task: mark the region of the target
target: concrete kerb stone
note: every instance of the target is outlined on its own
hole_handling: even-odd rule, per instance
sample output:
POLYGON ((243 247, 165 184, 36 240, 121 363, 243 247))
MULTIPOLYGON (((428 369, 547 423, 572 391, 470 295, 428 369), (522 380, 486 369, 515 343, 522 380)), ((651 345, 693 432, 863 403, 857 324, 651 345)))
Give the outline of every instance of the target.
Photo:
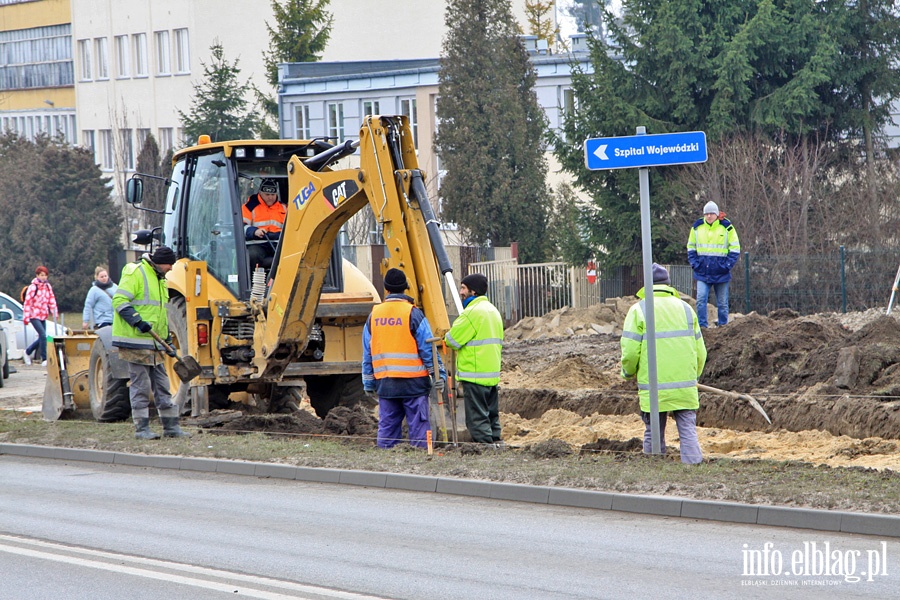
POLYGON ((191 470, 287 479, 310 482, 331 483, 448 494, 594 509, 739 523, 830 531, 900 538, 900 516, 841 512, 823 510, 753 505, 657 496, 645 496, 594 491, 412 475, 350 470, 326 469, 219 459, 188 458, 175 456, 130 454, 114 452, 0 443, 0 454, 179 470, 191 470))

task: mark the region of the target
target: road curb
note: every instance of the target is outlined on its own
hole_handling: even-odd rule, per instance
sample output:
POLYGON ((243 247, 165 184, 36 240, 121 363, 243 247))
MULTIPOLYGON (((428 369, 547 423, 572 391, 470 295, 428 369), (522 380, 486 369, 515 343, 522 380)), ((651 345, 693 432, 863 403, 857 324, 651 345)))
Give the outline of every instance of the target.
POLYGON ((398 490, 435 493, 602 510, 733 523, 785 527, 900 538, 900 516, 756 505, 661 496, 626 494, 544 486, 535 486, 453 478, 365 471, 303 467, 246 461, 122 453, 116 452, 31 445, 0 443, 0 454, 48 459, 88 462, 284 479, 312 483, 328 483, 398 490))

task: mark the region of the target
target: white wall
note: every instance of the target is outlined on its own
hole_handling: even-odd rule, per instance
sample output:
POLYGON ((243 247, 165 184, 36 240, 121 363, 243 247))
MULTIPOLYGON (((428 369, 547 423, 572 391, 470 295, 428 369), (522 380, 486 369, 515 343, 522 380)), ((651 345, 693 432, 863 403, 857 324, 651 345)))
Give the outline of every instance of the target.
MULTIPOLYGON (((335 18, 329 44, 322 56, 322 61, 345 61, 432 58, 439 58, 445 29, 444 22, 447 0, 332 0, 329 9, 335 18)), ((527 27, 524 8, 526 0, 511 0, 514 15, 525 31, 527 27)), ((552 15, 555 21, 555 11, 551 11, 552 15)))

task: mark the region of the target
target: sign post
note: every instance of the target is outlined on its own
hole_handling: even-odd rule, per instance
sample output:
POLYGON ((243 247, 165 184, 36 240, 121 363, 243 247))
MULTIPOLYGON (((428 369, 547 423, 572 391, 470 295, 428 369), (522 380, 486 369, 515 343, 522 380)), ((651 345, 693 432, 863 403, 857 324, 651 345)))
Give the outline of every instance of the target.
POLYGON ((707 160, 706 136, 704 132, 693 132, 647 135, 645 127, 636 127, 636 136, 586 139, 585 144, 585 165, 590 170, 603 170, 627 168, 639 168, 639 176, 643 274, 645 295, 644 306, 647 346, 650 408, 651 450, 653 454, 661 454, 660 442, 655 320, 652 272, 652 243, 650 222, 649 167, 701 163, 707 160))

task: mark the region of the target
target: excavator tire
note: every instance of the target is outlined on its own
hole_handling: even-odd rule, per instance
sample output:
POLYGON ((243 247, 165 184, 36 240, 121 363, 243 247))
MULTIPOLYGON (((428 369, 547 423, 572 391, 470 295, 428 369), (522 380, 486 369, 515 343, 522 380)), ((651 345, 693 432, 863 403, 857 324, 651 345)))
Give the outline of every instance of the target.
POLYGON ((351 407, 362 402, 366 402, 367 398, 364 392, 360 375, 356 374, 339 374, 337 375, 318 375, 305 377, 307 392, 310 399, 310 403, 319 417, 324 419, 330 410, 337 406, 351 407))
POLYGON ((88 382, 90 405, 94 418, 100 422, 110 422, 126 420, 131 416, 131 407, 127 379, 114 378, 109 367, 110 360, 107 348, 98 339, 92 346, 89 362, 88 382))
MULTIPOLYGON (((184 354, 187 347, 187 330, 186 303, 184 298, 180 296, 171 297, 167 306, 167 313, 168 327, 174 341, 174 345, 180 354, 184 354)), ((208 410, 223 409, 228 408, 229 402, 229 394, 226 386, 210 385, 208 389, 208 410)), ((166 366, 169 377, 172 395, 176 396, 179 390, 179 386, 184 385, 173 369, 174 362, 168 360, 166 366)), ((193 394, 188 394, 186 398, 191 399, 193 394)))

